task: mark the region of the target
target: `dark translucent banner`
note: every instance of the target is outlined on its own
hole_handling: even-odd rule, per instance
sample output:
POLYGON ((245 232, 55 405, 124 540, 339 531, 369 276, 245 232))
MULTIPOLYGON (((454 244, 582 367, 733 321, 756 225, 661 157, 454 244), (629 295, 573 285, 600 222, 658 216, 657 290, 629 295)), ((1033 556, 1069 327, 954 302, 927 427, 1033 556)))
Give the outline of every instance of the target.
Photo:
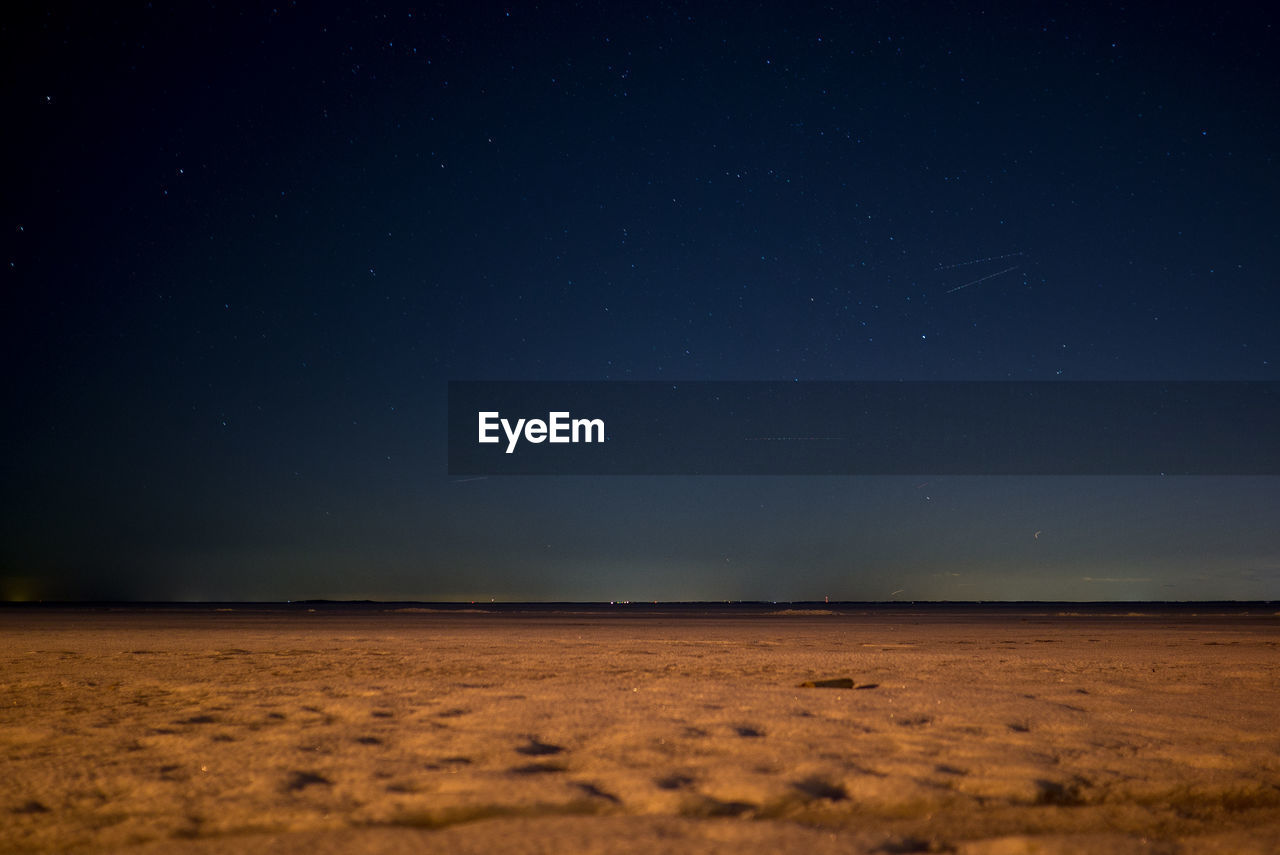
POLYGON ((449 382, 448 471, 452 475, 1272 475, 1280 472, 1280 383, 1259 382, 449 382))

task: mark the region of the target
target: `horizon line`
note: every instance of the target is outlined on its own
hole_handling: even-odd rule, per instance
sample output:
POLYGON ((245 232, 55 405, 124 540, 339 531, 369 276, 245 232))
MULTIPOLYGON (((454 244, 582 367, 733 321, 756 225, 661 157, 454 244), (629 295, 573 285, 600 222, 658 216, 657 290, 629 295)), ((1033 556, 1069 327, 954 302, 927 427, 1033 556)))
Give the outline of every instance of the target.
POLYGON ((783 605, 822 606, 1003 605, 1246 605, 1280 605, 1280 599, 1126 600, 1084 600, 988 599, 969 600, 947 599, 837 600, 821 599, 770 600, 766 599, 684 600, 455 600, 305 598, 280 600, 250 600, 228 599, 202 600, 91 599, 37 600, 0 600, 0 606, 195 606, 217 606, 382 605, 393 606, 416 605, 453 607, 488 606, 592 606, 596 607, 667 606, 775 606, 783 605))

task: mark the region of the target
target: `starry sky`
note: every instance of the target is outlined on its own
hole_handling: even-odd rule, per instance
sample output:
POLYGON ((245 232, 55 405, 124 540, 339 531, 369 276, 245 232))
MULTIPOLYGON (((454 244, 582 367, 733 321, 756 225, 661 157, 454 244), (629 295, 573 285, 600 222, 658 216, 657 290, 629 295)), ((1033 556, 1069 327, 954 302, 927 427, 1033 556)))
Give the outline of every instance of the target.
POLYGON ((1280 293, 1280 25, 1265 4, 939 3, 438 3, 404 6, 281 1, 270 3, 33 3, 0 12, 4 158, 0 244, 5 407, 0 522, 0 599, 277 600, 310 598, 559 600, 1280 599, 1280 479, 1273 477, 449 477, 445 461, 448 380, 1278 380, 1280 293))

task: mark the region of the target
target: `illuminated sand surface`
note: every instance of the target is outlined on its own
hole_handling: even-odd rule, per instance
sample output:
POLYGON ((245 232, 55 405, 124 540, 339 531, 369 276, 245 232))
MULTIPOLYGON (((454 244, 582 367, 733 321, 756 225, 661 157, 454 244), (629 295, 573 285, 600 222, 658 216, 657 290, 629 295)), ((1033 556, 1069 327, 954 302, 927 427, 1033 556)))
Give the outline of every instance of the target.
POLYGON ((464 614, 423 611, 164 612, 42 611, 0 610, 0 851, 257 852, 660 852, 1263 853, 1280 847, 1280 619, 1274 615, 972 613, 891 611, 741 615, 464 614), (845 679, 855 688, 799 685, 845 679))

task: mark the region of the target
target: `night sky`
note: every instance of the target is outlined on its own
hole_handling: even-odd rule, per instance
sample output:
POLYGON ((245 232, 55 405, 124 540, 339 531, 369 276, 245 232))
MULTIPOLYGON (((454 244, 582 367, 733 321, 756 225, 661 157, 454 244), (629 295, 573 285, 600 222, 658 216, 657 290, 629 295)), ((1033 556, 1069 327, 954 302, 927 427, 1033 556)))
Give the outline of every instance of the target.
POLYGON ((0 237, 4 395, 0 599, 284 600, 309 598, 561 600, 1280 599, 1280 477, 449 477, 444 460, 447 380, 1280 380, 1280 83, 1277 14, 1264 4, 852 3, 349 4, 282 2, 34 4, 0 13, 4 161, 0 237))

